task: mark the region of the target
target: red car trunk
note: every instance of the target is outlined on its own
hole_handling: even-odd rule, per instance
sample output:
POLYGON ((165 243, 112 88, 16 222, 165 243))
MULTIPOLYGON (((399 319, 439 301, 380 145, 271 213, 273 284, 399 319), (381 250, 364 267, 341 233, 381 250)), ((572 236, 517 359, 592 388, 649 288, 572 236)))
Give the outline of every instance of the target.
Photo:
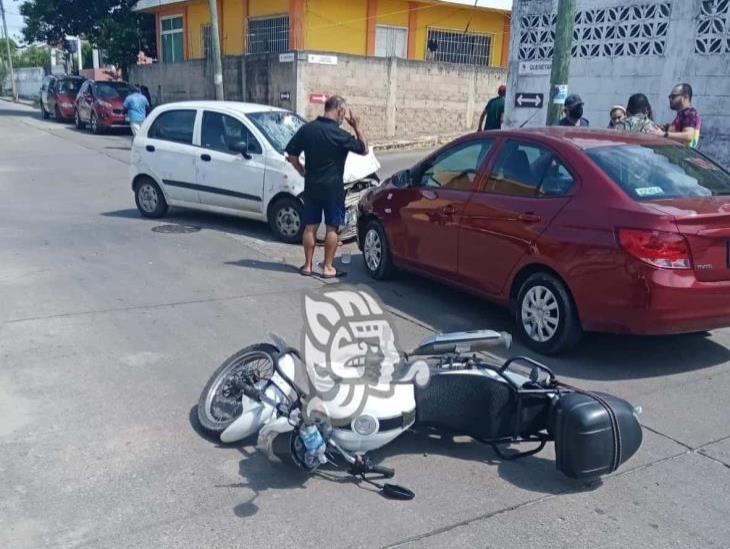
POLYGON ((712 197, 677 199, 656 204, 655 207, 664 213, 668 213, 674 216, 680 233, 685 236, 689 244, 692 257, 692 264, 697 280, 705 282, 730 280, 730 259, 728 255, 730 240, 730 197, 719 197, 712 197))

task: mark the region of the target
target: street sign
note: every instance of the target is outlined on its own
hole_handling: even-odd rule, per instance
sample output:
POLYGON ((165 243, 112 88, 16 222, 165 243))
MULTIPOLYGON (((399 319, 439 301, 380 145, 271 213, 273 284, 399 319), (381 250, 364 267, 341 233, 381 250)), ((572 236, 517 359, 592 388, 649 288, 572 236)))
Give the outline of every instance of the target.
POLYGON ((542 93, 522 92, 517 92, 515 99, 515 106, 522 108, 542 108, 543 104, 544 95, 542 93))
POLYGON ((332 65, 337 65, 338 60, 337 56, 333 55, 308 54, 308 62, 310 63, 332 65))
POLYGON ((522 76, 543 76, 551 74, 552 66, 552 61, 548 60, 542 60, 538 61, 523 61, 519 63, 518 75, 522 76))
POLYGON ((293 62, 295 59, 295 53, 293 52, 289 52, 285 53, 280 53, 279 56, 279 61, 280 63, 284 63, 293 62))
POLYGON ((312 104, 325 104, 327 100, 329 97, 329 95, 325 93, 313 93, 309 95, 309 102, 312 104))

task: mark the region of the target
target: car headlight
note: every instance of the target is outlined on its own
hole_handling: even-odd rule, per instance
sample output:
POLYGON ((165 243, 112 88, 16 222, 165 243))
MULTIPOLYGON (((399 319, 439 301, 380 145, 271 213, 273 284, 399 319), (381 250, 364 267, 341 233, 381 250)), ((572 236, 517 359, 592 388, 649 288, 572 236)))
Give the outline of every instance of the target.
POLYGON ((73 108, 73 104, 69 102, 63 102, 59 104, 61 105, 60 106, 67 109, 73 108))
POLYGON ((378 431, 379 425, 378 419, 368 414, 363 414, 354 419, 351 423, 352 430, 357 434, 361 436, 368 436, 372 435, 378 431))

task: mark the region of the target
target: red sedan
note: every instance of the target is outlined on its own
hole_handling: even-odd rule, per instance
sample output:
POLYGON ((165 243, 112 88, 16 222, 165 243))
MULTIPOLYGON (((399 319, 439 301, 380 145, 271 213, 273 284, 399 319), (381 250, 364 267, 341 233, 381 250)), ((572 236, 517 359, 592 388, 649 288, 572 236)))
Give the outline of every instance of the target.
POLYGON ((474 133, 450 143, 409 170, 401 171, 363 198, 359 206, 358 238, 367 271, 376 279, 386 278, 394 267, 401 267, 440 280, 512 309, 520 333, 531 348, 546 355, 561 352, 576 344, 584 331, 641 334, 667 334, 703 331, 730 325, 730 173, 701 154, 663 138, 615 132, 557 128, 474 133))

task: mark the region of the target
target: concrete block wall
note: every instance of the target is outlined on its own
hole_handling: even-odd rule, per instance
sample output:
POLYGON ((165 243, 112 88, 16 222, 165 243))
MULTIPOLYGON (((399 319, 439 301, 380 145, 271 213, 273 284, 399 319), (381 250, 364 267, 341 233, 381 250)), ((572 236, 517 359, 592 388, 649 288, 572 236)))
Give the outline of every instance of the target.
POLYGON ((338 65, 323 65, 307 62, 305 58, 298 61, 303 78, 299 89, 305 99, 303 115, 310 119, 322 113, 322 106, 309 103, 309 95, 313 93, 339 94, 345 97, 353 108, 363 117, 367 134, 373 140, 385 140, 465 132, 476 129, 477 122, 487 100, 495 96, 498 86, 506 82, 506 71, 502 69, 478 68, 452 64, 342 55, 338 55, 338 65))
POLYGON ((315 94, 340 95, 345 97, 351 107, 362 120, 365 133, 372 139, 386 135, 388 90, 389 89, 388 66, 387 60, 373 58, 338 55, 338 65, 330 65, 310 63, 305 60, 298 61, 299 67, 301 100, 300 104, 303 110, 298 113, 310 120, 322 114, 324 105, 310 102, 310 95, 315 94))
MULTIPOLYGON (((441 63, 379 58, 338 54, 335 65, 308 62, 308 52, 299 52, 293 60, 280 60, 279 55, 257 55, 223 58, 225 98, 272 105, 294 110, 310 121, 323 112, 323 104, 310 102, 311 94, 342 95, 362 119, 368 136, 372 141, 385 141, 472 131, 476 128, 479 117, 488 99, 495 96, 498 86, 506 81, 506 71, 502 69, 480 68, 441 63)), ((214 97, 211 64, 202 59, 183 63, 144 65, 131 68, 130 81, 148 86, 155 104, 192 99, 210 99, 214 97)))
MULTIPOLYGON (((699 149, 713 157, 726 167, 730 167, 730 53, 700 54, 695 52, 696 25, 701 12, 702 0, 661 0, 670 3, 671 8, 663 55, 571 58, 569 93, 579 93, 585 102, 585 115, 590 121, 592 127, 605 128, 608 123, 609 109, 614 105, 626 105, 629 95, 639 92, 646 94, 651 103, 657 122, 671 122, 676 114, 669 109, 668 94, 676 83, 689 82, 694 88, 694 104, 702 116, 702 128, 699 149)), ((521 16, 554 12, 557 8, 557 0, 515 0, 513 5, 508 88, 505 117, 507 127, 516 127, 533 117, 527 126, 545 125, 546 109, 536 114, 535 109, 514 107, 515 95, 520 92, 537 92, 549 97, 549 76, 534 76, 518 75, 521 16)), ((660 0, 577 0, 577 10, 658 4, 660 0)))

